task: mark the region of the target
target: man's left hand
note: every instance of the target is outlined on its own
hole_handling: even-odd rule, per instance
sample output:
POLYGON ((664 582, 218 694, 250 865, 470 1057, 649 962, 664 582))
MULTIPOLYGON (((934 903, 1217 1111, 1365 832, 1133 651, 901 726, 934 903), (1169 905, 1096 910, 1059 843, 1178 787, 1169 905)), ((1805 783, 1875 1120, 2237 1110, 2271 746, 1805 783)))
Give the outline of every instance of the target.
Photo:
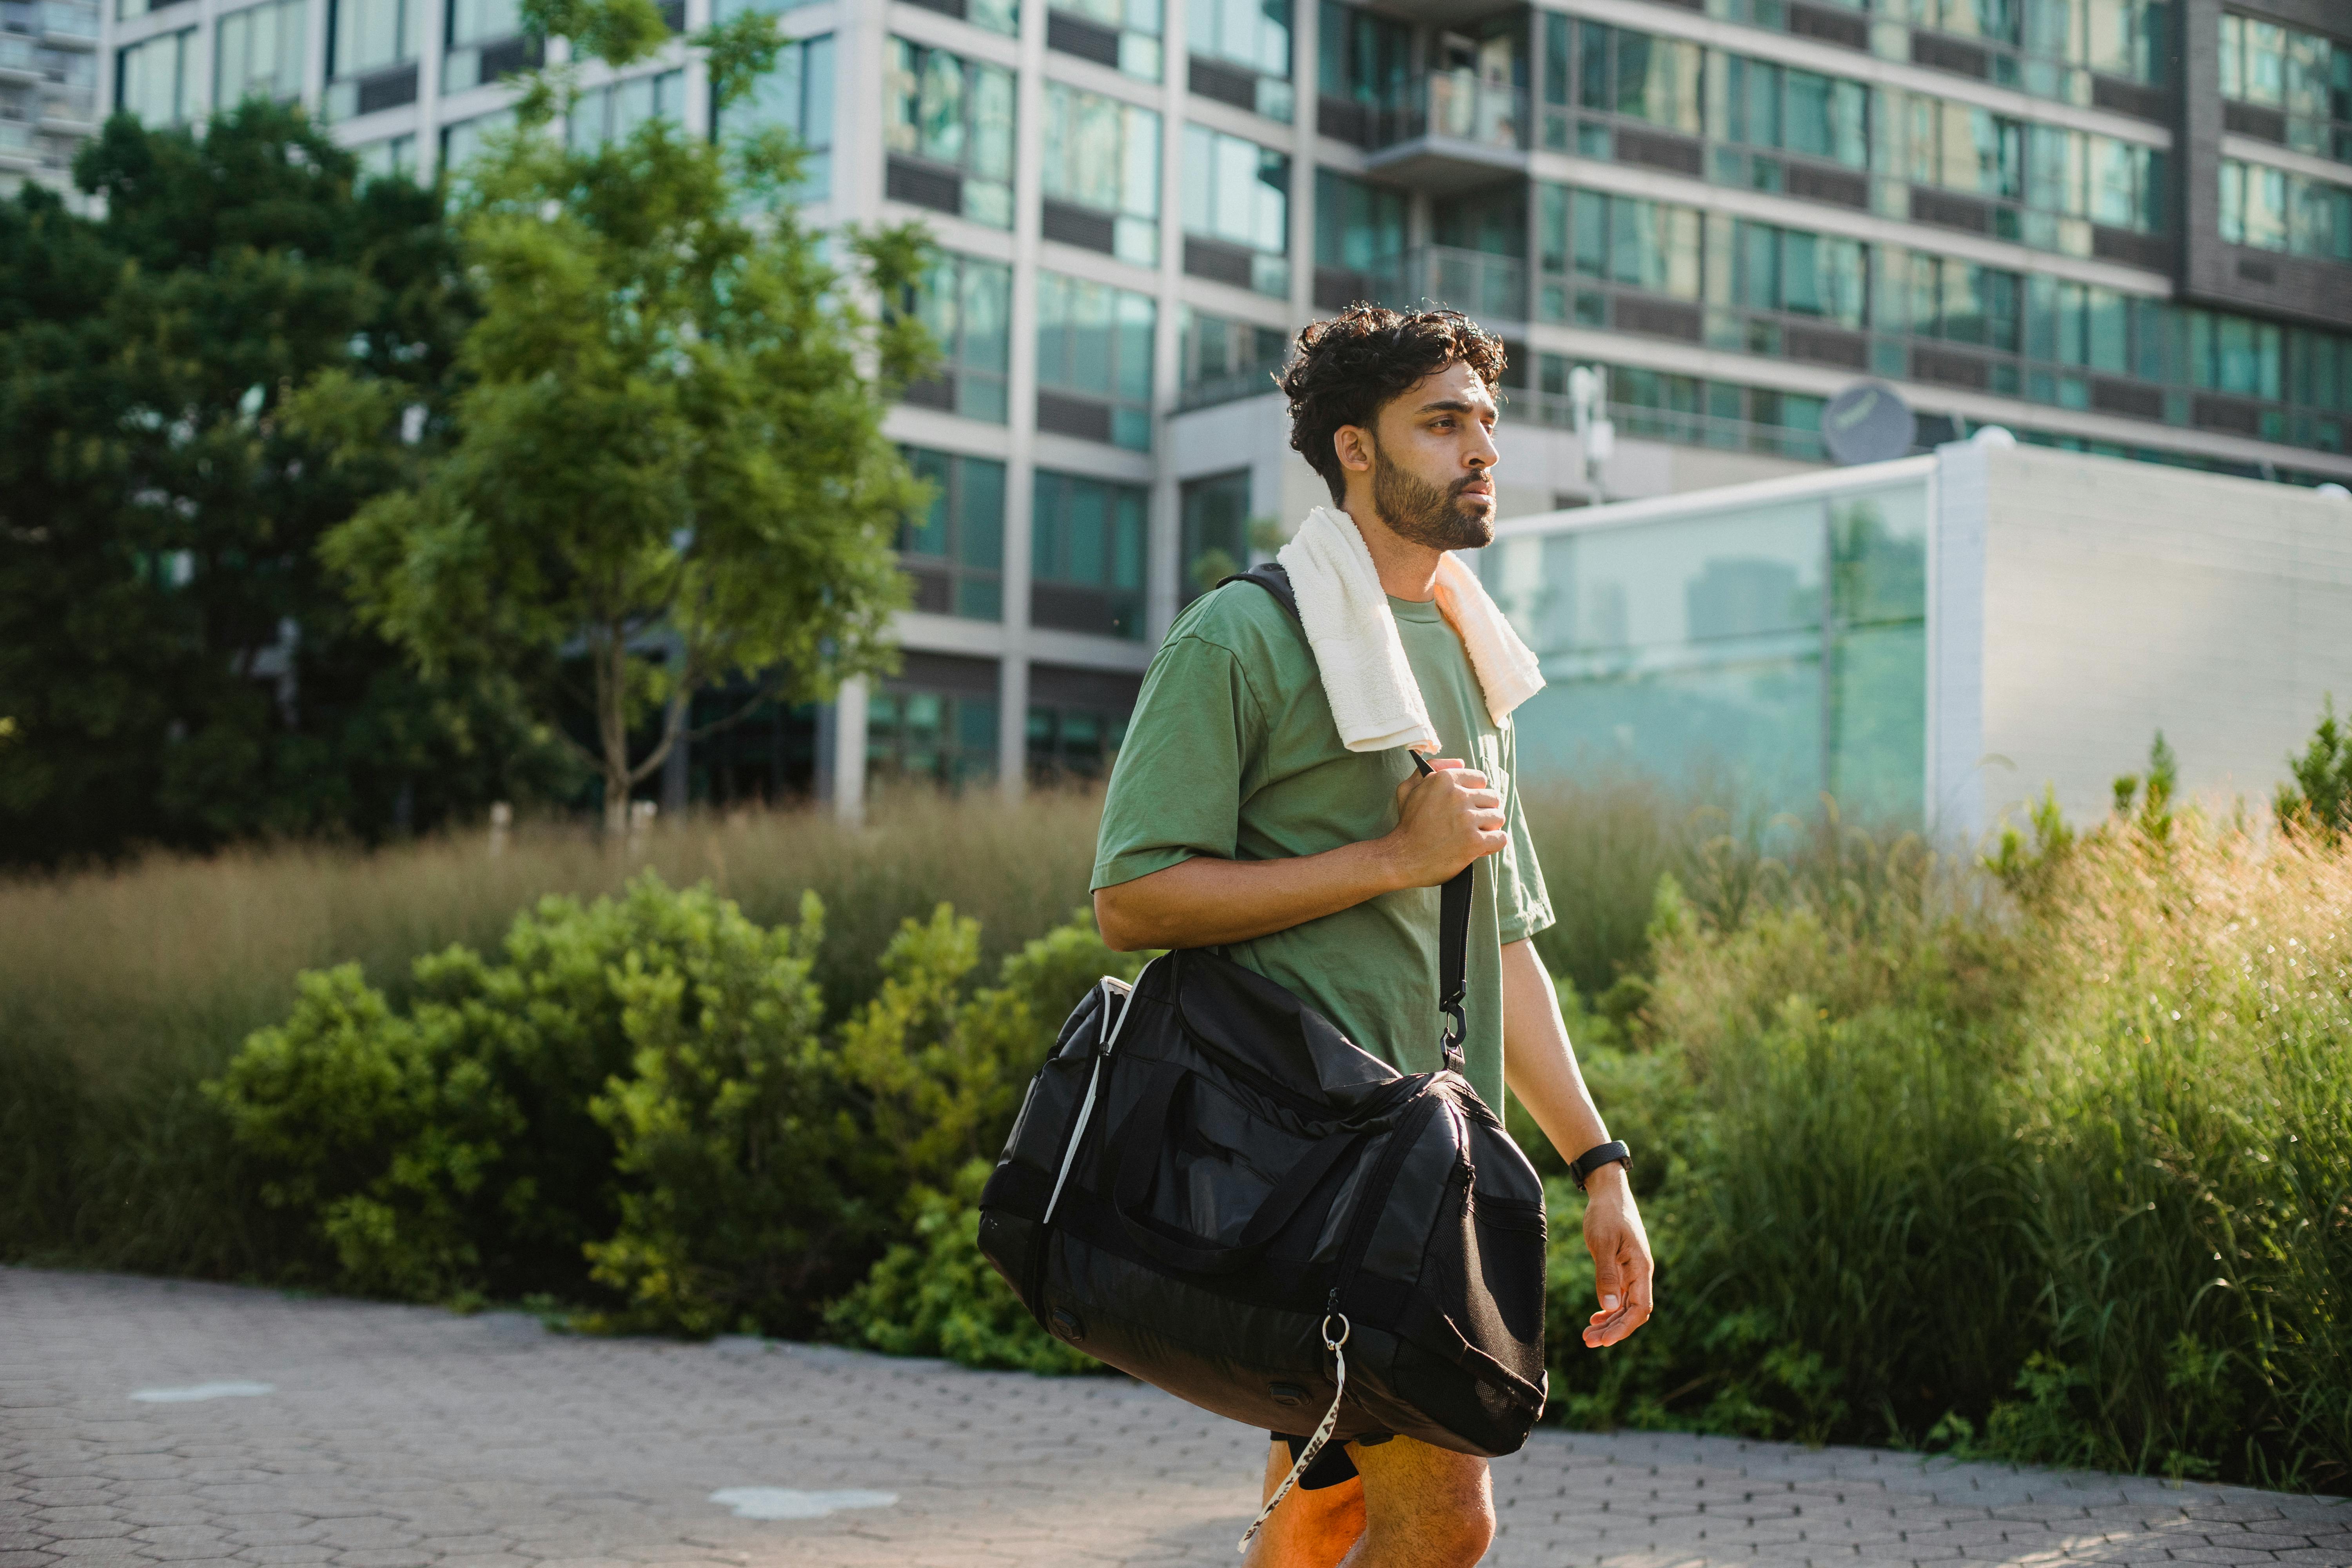
POLYGON ((1654 1261, 1648 1240, 1622 1163, 1609 1163, 1587 1179, 1583 1229, 1586 1245, 1594 1261, 1600 1309, 1592 1313, 1581 1337, 1588 1347, 1600 1348, 1621 1342, 1649 1319, 1653 1310, 1654 1261))

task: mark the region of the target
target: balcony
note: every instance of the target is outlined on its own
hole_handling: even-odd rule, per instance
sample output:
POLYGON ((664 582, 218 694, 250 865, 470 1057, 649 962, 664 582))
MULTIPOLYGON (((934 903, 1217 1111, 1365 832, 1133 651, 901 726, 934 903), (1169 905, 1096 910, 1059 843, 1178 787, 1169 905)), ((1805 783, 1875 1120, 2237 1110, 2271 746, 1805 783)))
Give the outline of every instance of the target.
POLYGON ((29 169, 39 162, 38 148, 31 127, 22 121, 0 120, 0 164, 16 169, 29 169))
POLYGON ((1523 322, 1528 319, 1525 263, 1519 258, 1449 247, 1429 246, 1409 249, 1391 261, 1365 271, 1319 266, 1316 272, 1314 302, 1318 310, 1335 310, 1360 300, 1399 309, 1409 309, 1425 303, 1457 309, 1482 321, 1523 322))
POLYGON ((1524 89, 1483 81, 1475 69, 1465 68, 1412 78, 1387 95, 1373 116, 1368 169, 1390 181, 1436 193, 1449 193, 1524 174, 1528 168, 1528 100, 1524 89))
POLYGON ((39 80, 43 74, 34 46, 28 37, 0 35, 0 79, 32 81, 39 80))

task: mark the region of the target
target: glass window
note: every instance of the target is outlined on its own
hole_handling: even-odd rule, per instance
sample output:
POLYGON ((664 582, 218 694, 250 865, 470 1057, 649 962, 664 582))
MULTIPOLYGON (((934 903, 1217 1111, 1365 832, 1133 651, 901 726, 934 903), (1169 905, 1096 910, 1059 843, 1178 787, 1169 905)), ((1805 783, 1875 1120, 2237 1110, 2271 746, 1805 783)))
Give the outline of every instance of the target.
POLYGON ((1045 198, 1085 207, 1111 217, 1110 252, 1144 267, 1157 264, 1161 119, 1156 111, 1048 80, 1045 88, 1045 130, 1040 186, 1045 198))
POLYGON ((1577 100, 1590 111, 1620 114, 1696 135, 1703 127, 1702 79, 1704 50, 1696 44, 1592 22, 1580 22, 1574 27, 1574 64, 1563 57, 1570 35, 1563 24, 1556 38, 1547 34, 1547 93, 1573 79, 1578 84, 1577 100))
POLYGON ((1249 250, 1248 285, 1261 292, 1282 296, 1288 291, 1287 244, 1289 159, 1286 154, 1190 123, 1184 128, 1182 220, 1186 233, 1249 250))
POLYGON ((1725 140, 1754 146, 1780 148, 1860 169, 1868 163, 1867 89, 1863 84, 1732 55, 1725 60, 1725 140))
POLYGON ((1411 30, 1408 26, 1333 0, 1319 0, 1318 86, 1322 96, 1373 107, 1381 104, 1401 89, 1411 74, 1411 30))
POLYGON ((1155 302, 1152 297, 1042 270, 1038 273, 1040 427, 1141 450, 1150 450, 1155 302))
POLYGON ((933 500, 927 512, 902 522, 898 546, 914 583, 917 609, 982 620, 1002 620, 1005 468, 1001 461, 918 447, 901 449, 911 470, 932 487, 933 500))
POLYGON ((1259 79, 1252 107, 1258 112, 1287 122, 1293 116, 1291 0, 1202 0, 1188 13, 1192 53, 1255 71, 1259 79))
POLYGON ((2337 262, 2352 262, 2352 189, 2269 166, 2223 159, 2220 165, 2220 234, 2229 243, 2337 262))
POLYGON ((1701 128, 1700 84, 1703 49, 1688 41, 1661 38, 1628 29, 1614 29, 1611 101, 1592 106, 1697 135, 1701 128))
POLYGON ((531 68, 543 59, 544 52, 538 38, 526 41, 519 0, 451 0, 447 24, 446 50, 442 69, 441 89, 444 94, 461 91, 513 72, 531 68))
POLYGON ((1702 215, 1696 209, 1635 198, 1547 185, 1539 199, 1539 264, 1545 270, 1559 271, 1563 258, 1576 274, 1685 299, 1700 297, 1702 215))
MULTIPOLYGON (((2023 300, 2021 280, 2017 273, 1916 253, 1910 258, 1910 329, 1914 334, 2016 353, 2020 346, 2023 300)), ((2059 336, 2079 341, 2080 329, 2067 326, 2065 310, 2079 309, 2079 294, 2062 294, 2059 336)))
POLYGON ((1181 491, 1181 559, 1180 602, 1187 603, 1248 565, 1251 477, 1247 468, 1184 482, 1181 491))
POLYGON ((520 0, 450 0, 448 17, 448 44, 453 48, 505 39, 522 34, 520 0))
POLYGON ((1032 624, 1138 640, 1142 637, 1144 572, 1149 492, 1145 488, 1040 468, 1036 471, 1032 533, 1032 624))
POLYGON ((415 138, 411 132, 360 146, 353 150, 362 173, 371 178, 395 177, 413 180, 416 174, 415 138))
POLYGON ((186 123, 194 110, 189 75, 193 64, 194 28, 159 35, 118 51, 115 106, 118 111, 130 113, 150 128, 186 123))
POLYGON ((1273 376, 1287 360, 1290 338, 1283 330, 1220 317, 1182 306, 1179 329, 1180 378, 1183 407, 1197 407, 1274 392, 1273 376))
POLYGON ((439 165, 446 174, 455 177, 481 153, 485 140, 491 135, 509 130, 515 124, 512 110, 501 110, 442 127, 439 165))
POLYGON ((1069 775, 1095 779, 1108 771, 1121 745, 1133 704, 1131 698, 1108 709, 1097 704, 1033 702, 1027 710, 1027 759, 1033 775, 1045 782, 1069 775))
POLYGON ((929 381, 908 390, 908 400, 997 424, 1007 422, 1012 268, 1005 264, 940 249, 927 277, 916 291, 915 310, 941 348, 942 363, 929 381))
POLYGON ((965 690, 926 689, 902 679, 868 696, 866 752, 869 774, 880 779, 912 779, 954 786, 995 777, 1000 704, 995 697, 965 690))
POLYGON ((1348 270, 1369 279, 1385 279, 1398 272, 1405 247, 1406 198, 1402 192, 1370 184, 1319 166, 1316 172, 1316 262, 1318 268, 1348 270))
POLYGON ((2153 85, 2162 85, 2168 78, 2170 6, 2168 0, 2084 0, 2084 24, 2082 33, 2082 61, 2093 71, 2153 85))
POLYGON ((1110 66, 1129 75, 1157 82, 1162 78, 1162 0, 1051 0, 1053 11, 1078 22, 1078 27, 1048 26, 1048 47, 1110 66))
POLYGON ((581 93, 567 121, 567 141, 574 151, 589 151, 610 142, 625 141, 646 123, 656 118, 677 121, 683 117, 685 73, 680 69, 631 78, 581 93))
POLYGON ((215 105, 223 110, 251 95, 289 101, 299 98, 303 89, 307 0, 275 0, 223 16, 218 24, 215 47, 215 105))
POLYGON ((2088 215, 2097 223, 2143 233, 2159 232, 2168 226, 2163 195, 2167 180, 2165 154, 2158 150, 2102 136, 2083 136, 2088 153, 2088 215))
POLYGON ((415 59, 425 0, 333 0, 329 74, 331 79, 358 76, 415 59))
POLYGON ((805 153, 796 195, 800 201, 823 202, 830 195, 830 158, 834 137, 835 79, 835 43, 829 34, 786 44, 780 52, 774 68, 758 79, 750 92, 719 112, 720 129, 730 133, 749 133, 773 127, 790 131, 805 153))
POLYGON ((1864 324, 1869 248, 1862 242, 1741 220, 1735 228, 1738 262, 1737 300, 1748 309, 1816 317, 1858 330, 1864 324))
MULTIPOLYGON (((713 0, 712 12, 714 21, 724 22, 749 13, 782 14, 816 0, 713 0)), ((1010 0, 991 4, 974 0, 965 11, 965 19, 990 29, 1010 35, 1017 33, 1017 22, 1012 16, 1010 0)))
POLYGON ((1006 69, 901 39, 892 39, 888 89, 892 105, 885 140, 892 154, 920 159, 960 171, 961 216, 1001 228, 1011 227, 1015 88, 1013 74, 1006 69))

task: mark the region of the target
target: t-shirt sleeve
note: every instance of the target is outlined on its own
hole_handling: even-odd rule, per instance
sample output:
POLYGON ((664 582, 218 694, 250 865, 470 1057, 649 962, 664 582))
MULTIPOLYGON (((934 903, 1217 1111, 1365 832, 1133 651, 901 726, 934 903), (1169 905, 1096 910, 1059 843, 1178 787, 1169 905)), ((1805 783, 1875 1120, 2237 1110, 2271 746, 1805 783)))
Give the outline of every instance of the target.
POLYGON ((1508 785, 1507 806, 1509 844, 1496 858, 1500 863, 1497 882, 1497 911, 1501 942, 1506 945, 1533 936, 1557 923, 1543 876, 1529 834, 1524 814, 1517 760, 1516 725, 1503 725, 1502 746, 1508 785))
POLYGON ((1096 889, 1124 883, 1202 855, 1231 859, 1236 855, 1243 770, 1265 721, 1234 653, 1216 643, 1181 630, 1154 657, 1116 761, 1106 797, 1091 886, 1096 889))

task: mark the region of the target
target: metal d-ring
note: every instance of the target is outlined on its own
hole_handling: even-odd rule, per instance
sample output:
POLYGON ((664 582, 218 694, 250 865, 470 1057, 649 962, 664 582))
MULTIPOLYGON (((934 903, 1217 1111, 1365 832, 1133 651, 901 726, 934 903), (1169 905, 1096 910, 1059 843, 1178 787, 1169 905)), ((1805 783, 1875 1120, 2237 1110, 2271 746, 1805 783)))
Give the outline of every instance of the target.
POLYGON ((1320 1327, 1326 1349, 1336 1352, 1346 1343, 1351 1332, 1351 1324, 1344 1314, 1334 1312, 1326 1315, 1320 1327), (1328 1325, 1335 1318, 1342 1325, 1339 1335, 1335 1340, 1331 1335, 1328 1325))

